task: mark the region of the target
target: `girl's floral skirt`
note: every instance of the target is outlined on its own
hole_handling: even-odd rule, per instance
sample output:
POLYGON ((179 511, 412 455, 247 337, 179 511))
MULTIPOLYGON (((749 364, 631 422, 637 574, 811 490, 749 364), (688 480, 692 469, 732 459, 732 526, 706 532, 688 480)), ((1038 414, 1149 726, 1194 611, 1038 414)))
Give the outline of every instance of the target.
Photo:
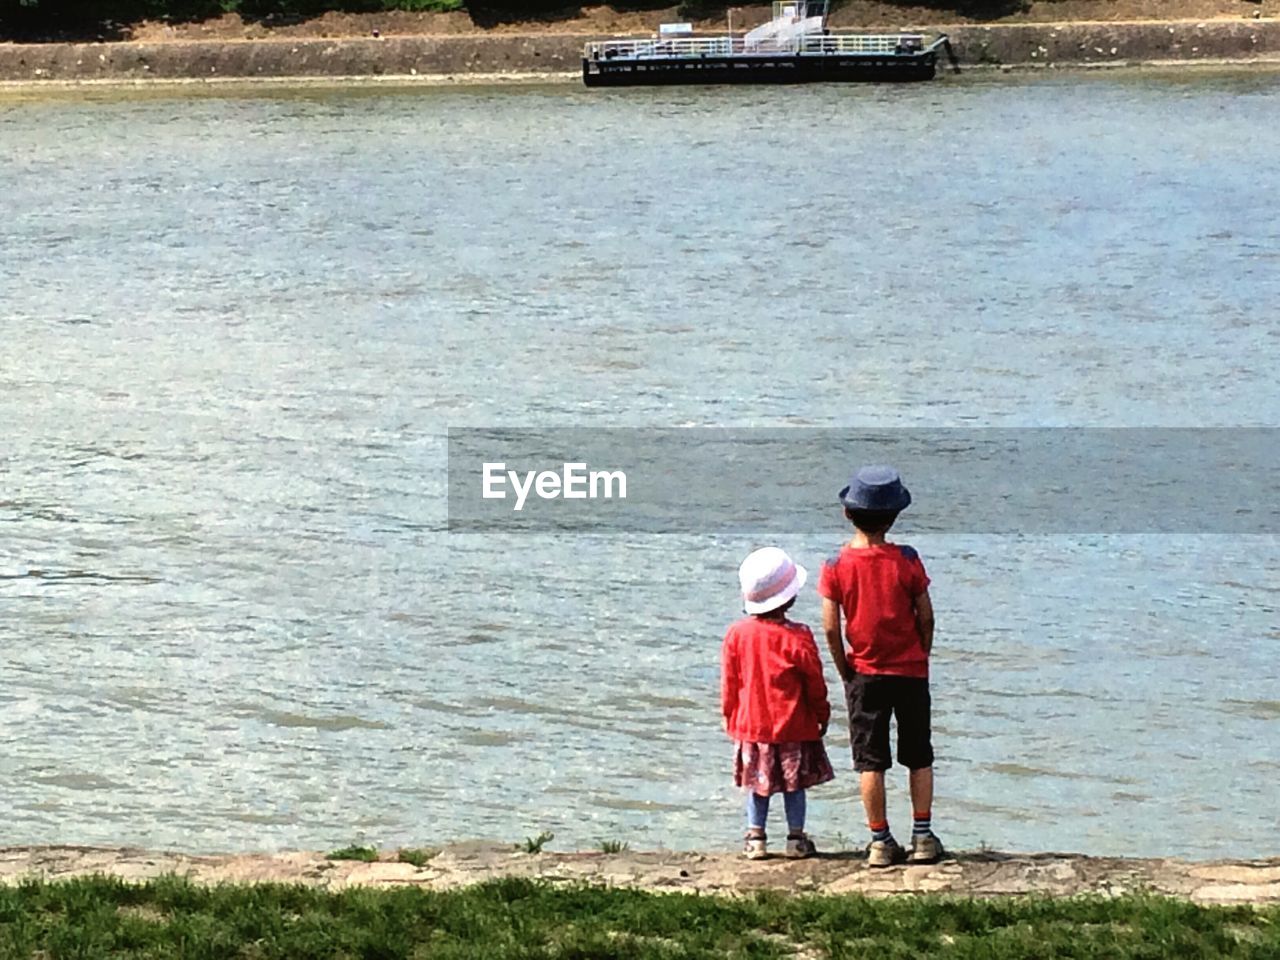
POLYGON ((736 741, 734 757, 734 784, 762 796, 805 789, 834 779, 834 773, 822 740, 796 742, 768 743, 736 741))

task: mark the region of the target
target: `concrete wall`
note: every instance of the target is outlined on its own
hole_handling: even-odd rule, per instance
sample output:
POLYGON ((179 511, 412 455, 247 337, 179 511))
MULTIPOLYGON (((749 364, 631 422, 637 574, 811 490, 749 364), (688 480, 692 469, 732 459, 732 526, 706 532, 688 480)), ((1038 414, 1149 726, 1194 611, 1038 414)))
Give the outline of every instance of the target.
POLYGON ((950 31, 962 64, 1082 64, 1112 62, 1144 62, 1217 59, 1242 60, 1280 59, 1280 20, 1222 20, 1199 22, 1194 21, 1008 25, 957 27, 950 31))
POLYGON ((56 79, 61 80, 96 79, 328 76, 550 72, 580 69, 583 37, 557 36, 510 36, 414 37, 239 41, 126 42, 97 44, 0 44, 0 80, 56 79))

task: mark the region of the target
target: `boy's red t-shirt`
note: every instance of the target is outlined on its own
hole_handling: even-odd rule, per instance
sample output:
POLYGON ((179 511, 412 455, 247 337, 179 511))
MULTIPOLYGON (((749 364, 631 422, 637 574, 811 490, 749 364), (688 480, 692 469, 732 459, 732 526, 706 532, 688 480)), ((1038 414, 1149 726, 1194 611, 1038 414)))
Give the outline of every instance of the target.
POLYGON ((729 736, 741 742, 777 743, 820 740, 821 727, 829 721, 830 709, 821 661, 811 630, 805 625, 789 621, 747 617, 729 626, 722 647, 722 710, 729 736))
POLYGON ((930 580, 916 551, 907 545, 884 544, 855 549, 846 544, 836 556, 823 563, 817 587, 818 594, 837 603, 844 614, 848 663, 858 674, 885 674, 915 677, 928 677, 928 656, 922 644, 915 619, 914 599, 928 588, 930 580))

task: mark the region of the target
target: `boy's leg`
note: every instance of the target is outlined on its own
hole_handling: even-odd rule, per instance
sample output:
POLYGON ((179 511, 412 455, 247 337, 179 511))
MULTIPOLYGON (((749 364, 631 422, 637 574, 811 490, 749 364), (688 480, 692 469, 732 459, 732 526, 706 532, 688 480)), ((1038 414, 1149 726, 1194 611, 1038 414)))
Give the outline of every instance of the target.
POLYGON ((914 818, 918 827, 921 820, 926 821, 925 832, 929 829, 927 823, 931 815, 934 787, 934 779, 933 770, 930 766, 910 770, 909 779, 911 800, 913 809, 914 818))
POLYGON ((860 772, 860 793, 868 825, 875 834, 876 827, 882 824, 887 833, 887 822, 885 776, 884 771, 874 770, 860 772))
POLYGON ((886 822, 884 772, 892 766, 889 732, 893 704, 883 696, 885 687, 880 677, 858 674, 845 687, 847 700, 850 737, 855 771, 860 774, 860 790, 867 821, 874 831, 875 827, 886 822))
POLYGON ((911 862, 935 862, 942 854, 942 847, 931 827, 931 818, 934 788, 934 775, 932 767, 934 756, 931 740, 931 700, 927 678, 900 678, 899 691, 895 701, 895 713, 898 725, 898 760, 910 770, 910 790, 913 812, 912 850, 909 858, 911 862))
POLYGON ((849 725, 855 770, 860 774, 860 792, 872 838, 868 862, 875 866, 887 866, 902 860, 903 851, 893 838, 889 828, 885 805, 885 772, 891 765, 889 726, 892 713, 892 701, 884 678, 857 674, 852 681, 845 685, 849 708, 849 725))

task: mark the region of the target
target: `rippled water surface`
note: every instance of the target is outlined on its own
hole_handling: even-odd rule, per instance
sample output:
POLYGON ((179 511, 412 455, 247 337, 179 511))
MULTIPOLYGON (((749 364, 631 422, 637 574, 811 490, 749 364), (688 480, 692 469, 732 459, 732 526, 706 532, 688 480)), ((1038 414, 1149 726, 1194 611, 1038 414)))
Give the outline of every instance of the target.
MULTIPOLYGON (((1191 73, 949 80, 921 86, 592 92, 576 89, 272 91, 221 95, 6 95, 0 103, 0 776, 5 842, 103 842, 228 849, 523 837, 550 828, 563 849, 617 837, 638 846, 711 847, 732 843, 740 825, 716 703, 718 639, 736 612, 734 569, 752 543, 742 538, 444 534, 444 432, 449 425, 1280 425, 1280 222, 1276 75, 1191 73)), ((1249 853, 1280 817, 1280 577, 1274 536, 915 537, 907 515, 900 528, 929 564, 940 625, 934 671, 939 783, 936 824, 950 844, 1197 856, 1249 853)), ((810 826, 828 846, 863 834, 842 726, 829 741, 841 777, 813 794, 810 826)), ((812 567, 845 535, 837 522, 828 536, 783 542, 812 567)), ((889 799, 896 822, 908 815, 900 776, 889 799)), ((948 509, 917 488, 915 514, 948 509)), ((808 592, 796 612, 814 622, 818 604, 808 592)))

